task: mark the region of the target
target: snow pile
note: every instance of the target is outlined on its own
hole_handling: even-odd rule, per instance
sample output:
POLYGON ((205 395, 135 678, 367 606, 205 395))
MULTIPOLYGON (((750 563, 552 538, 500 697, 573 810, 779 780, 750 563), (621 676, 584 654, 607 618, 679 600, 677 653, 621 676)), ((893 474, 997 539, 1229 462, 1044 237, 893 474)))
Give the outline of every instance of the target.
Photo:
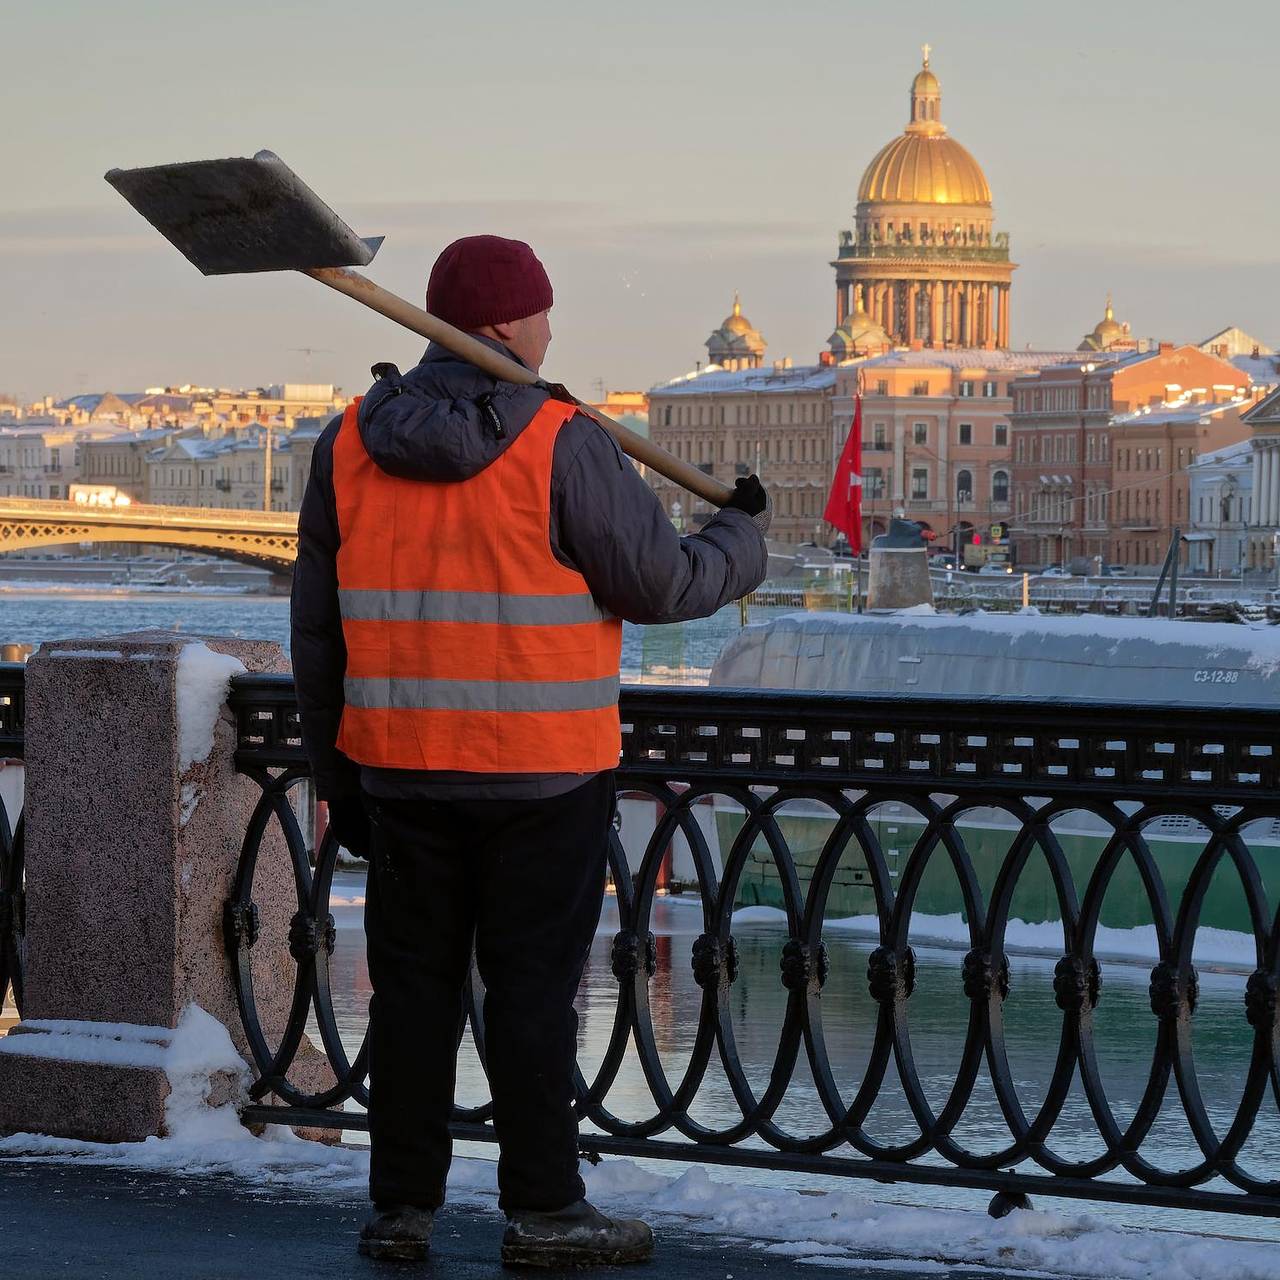
MULTIPOLYGON (((1192 958, 1197 964, 1230 966, 1251 970, 1256 966, 1256 945, 1251 934, 1204 926, 1196 931, 1192 958)), ((1099 925, 1095 933, 1093 953, 1100 958, 1153 961, 1160 958, 1155 924, 1122 928, 1099 925)), ((1065 946, 1061 921, 1028 922, 1015 918, 1008 921, 1003 938, 1008 952, 1061 955, 1065 946)), ((972 945, 969 927, 960 913, 937 915, 912 912, 909 941, 916 944, 929 943, 967 949, 972 945)), ((871 914, 827 919, 823 923, 824 932, 839 932, 879 939, 879 920, 871 914)), ((732 926, 756 924, 786 924, 786 912, 771 906, 751 906, 733 912, 732 926)))
POLYGON ((165 1127, 172 1140, 192 1144, 223 1139, 238 1140, 246 1132, 240 1123, 238 1106, 233 1101, 214 1107, 209 1105, 212 1076, 222 1072, 231 1078, 237 1097, 244 1098, 252 1073, 236 1049, 225 1026, 193 1002, 185 1009, 166 1047, 163 1065, 171 1090, 165 1104, 165 1127))
POLYGON ((213 652, 202 641, 184 645, 177 662, 177 705, 179 734, 178 763, 179 773, 185 772, 192 764, 207 760, 213 745, 213 736, 218 716, 227 696, 231 677, 246 671, 245 665, 233 656, 213 652))
POLYGON ((183 1011, 176 1029, 143 1025, 72 1020, 24 1020, 21 1032, 0 1037, 0 1053, 76 1062, 164 1070, 171 1089, 165 1103, 165 1126, 171 1142, 188 1145, 220 1140, 243 1140, 251 1137, 240 1124, 237 1106, 232 1101, 216 1107, 208 1105, 214 1077, 220 1075, 231 1085, 233 1095, 243 1096, 252 1073, 238 1053, 225 1026, 194 1003, 183 1011))

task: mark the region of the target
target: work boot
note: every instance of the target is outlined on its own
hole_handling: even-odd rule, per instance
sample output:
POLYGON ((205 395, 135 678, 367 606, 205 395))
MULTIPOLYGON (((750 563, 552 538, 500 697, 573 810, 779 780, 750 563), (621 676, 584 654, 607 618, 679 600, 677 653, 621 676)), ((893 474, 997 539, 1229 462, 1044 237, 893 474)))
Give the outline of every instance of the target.
POLYGON ((421 1261, 427 1257, 434 1216, 432 1211, 407 1205, 377 1204, 374 1212, 361 1229, 358 1250, 361 1255, 380 1260, 421 1261))
POLYGON ((584 1199, 555 1212, 517 1211, 509 1214, 501 1251, 503 1264, 543 1267, 581 1267, 644 1262, 652 1256, 654 1245, 652 1232, 644 1222, 636 1220, 614 1220, 601 1213, 584 1199))

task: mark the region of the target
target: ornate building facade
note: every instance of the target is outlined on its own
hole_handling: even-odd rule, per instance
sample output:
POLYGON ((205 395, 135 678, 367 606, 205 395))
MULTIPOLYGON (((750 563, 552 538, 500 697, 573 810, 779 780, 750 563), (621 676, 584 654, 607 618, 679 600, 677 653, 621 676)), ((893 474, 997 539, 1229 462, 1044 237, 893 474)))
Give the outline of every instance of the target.
POLYGON ((882 329, 892 346, 1007 348, 1010 343, 1010 288, 1013 269, 1007 233, 995 231, 991 192, 983 171, 971 154, 949 135, 941 119, 940 84, 929 65, 929 46, 925 46, 924 65, 911 84, 909 121, 904 132, 881 149, 864 172, 858 191, 854 230, 842 232, 836 261, 836 330, 829 342, 835 356, 868 353, 865 335, 882 329), (862 351, 853 335, 863 333, 862 351))
POLYGON ((1188 498, 1183 471, 1200 453, 1231 444, 1230 422, 1207 407, 1240 403, 1251 397, 1251 378, 1233 364, 1193 347, 1163 343, 1150 352, 1109 351, 1046 367, 1012 383, 1013 507, 1011 518, 1016 562, 1027 567, 1095 558, 1128 564, 1160 564, 1172 520, 1187 520, 1188 498))
POLYGON ((863 419, 862 453, 864 542, 887 529, 890 516, 903 514, 937 533, 946 547, 959 535, 971 534, 1012 517, 1011 384, 1021 375, 1066 357, 1064 353, 963 350, 939 351, 896 351, 838 368, 832 404, 835 450, 842 448, 851 428, 857 394, 862 395, 863 419))
MULTIPOLYGON (((770 538, 782 543, 828 542, 833 534, 822 518, 832 478, 831 400, 836 380, 836 369, 818 366, 788 368, 781 360, 773 368, 709 369, 650 389, 649 437, 673 454, 731 487, 737 477, 757 473, 768 487, 775 505, 770 538)), ((695 531, 715 512, 712 506, 650 469, 646 475, 675 526, 685 532, 695 531)))

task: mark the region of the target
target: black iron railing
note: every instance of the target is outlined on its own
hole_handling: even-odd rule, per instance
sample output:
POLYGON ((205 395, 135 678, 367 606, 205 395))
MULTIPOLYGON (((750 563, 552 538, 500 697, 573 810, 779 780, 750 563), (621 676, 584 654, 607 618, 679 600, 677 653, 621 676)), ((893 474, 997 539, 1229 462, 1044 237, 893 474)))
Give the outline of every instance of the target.
MULTIPOLYGON (((23 844, 23 822, 21 814, 8 812, 0 790, 0 1007, 10 995, 20 1010, 22 1003, 22 943, 25 919, 23 844)), ((0 769, 6 768, 6 762, 24 759, 24 669, 22 663, 2 663, 0 667, 0 769)))
MULTIPOLYGON (((805 1172, 1280 1216, 1280 1179, 1241 1155, 1254 1133, 1272 1133, 1280 1110, 1280 926, 1267 896, 1261 862, 1280 853, 1255 835, 1280 815, 1280 723, 1271 709, 1164 707, 646 688, 624 690, 620 793, 652 797, 658 815, 634 873, 616 834, 609 854, 620 926, 610 954, 618 995, 603 1062, 577 1084, 584 1150, 805 1172), (1144 900, 1158 951, 1149 986, 1150 1060, 1122 1118, 1101 1066, 1095 1024, 1104 973, 1095 951, 1101 914, 1123 863, 1144 900), (1192 953, 1210 889, 1225 874, 1236 882, 1254 958, 1231 1023, 1251 1046, 1235 1105, 1203 1097, 1195 1053, 1199 981, 1192 953), (1033 859, 1056 899, 1063 949, 1055 964, 1029 970, 1054 1024, 1043 1040, 1052 1065, 1033 1105, 1012 1066, 1005 1019, 1011 984, 1007 931, 1015 897, 1033 859), (678 1081, 670 1080, 655 1030, 657 951, 651 925, 663 863, 676 836, 687 842, 702 925, 686 959, 701 992, 698 1026, 678 1081), (737 1043, 744 1034, 733 914, 748 865, 764 858, 786 920, 776 959, 783 1011, 765 1084, 754 1088, 737 1043), (870 1041, 857 1078, 848 1078, 832 1047, 849 1029, 823 1012, 830 965, 823 924, 839 871, 856 860, 877 932, 857 999, 870 1041), (922 1018, 911 918, 926 877, 939 862, 954 879, 969 943, 950 990, 934 992, 922 1018), (1160 821, 1202 833, 1203 845, 1172 895, 1148 834, 1160 821), (1009 839, 986 886, 975 868, 965 816, 978 808, 1003 815, 1009 839), (653 1108, 640 1120, 623 1120, 609 1105, 630 1042, 638 1057, 653 1108), (938 1105, 936 1071, 919 1068, 914 1041, 950 1018, 957 1028, 954 1062, 938 1105), (831 818, 807 863, 789 846, 784 810, 816 805, 831 818), (1091 815, 1104 832, 1087 869, 1063 847, 1059 820, 1067 813, 1091 815), (912 1131, 899 1141, 876 1136, 869 1119, 893 1075, 912 1131), (982 1147, 961 1136, 980 1089, 993 1096, 999 1139, 982 1147), (879 809, 904 806, 920 818, 904 854, 887 849, 879 809), (696 819, 710 797, 737 816, 723 856, 696 819), (1170 1166, 1153 1133, 1173 1108, 1187 1131, 1186 1158, 1170 1166), (730 1115, 695 1119, 710 1070, 723 1071, 730 1115), (1087 1153, 1054 1130, 1072 1107, 1088 1129, 1087 1153), (794 1099, 802 1094, 808 1107, 796 1124, 794 1099)), ((334 936, 328 899, 338 850, 327 837, 312 864, 289 794, 308 777, 289 678, 245 675, 233 683, 240 769, 262 787, 226 916, 228 945, 257 1074, 253 1098, 277 1095, 282 1105, 252 1104, 245 1120, 363 1129, 366 1098, 366 1050, 343 1048, 328 971, 334 936), (255 1014, 251 958, 258 931, 251 890, 264 834, 273 820, 282 829, 295 872, 299 908, 289 935, 298 978, 289 1024, 278 1044, 269 1044, 255 1014), (312 1095, 287 1079, 312 1017, 337 1083, 312 1095)), ((492 1139, 487 1105, 457 1110, 459 1137, 492 1139)), ((474 977, 469 1012, 477 1045, 484 1044, 474 977)))

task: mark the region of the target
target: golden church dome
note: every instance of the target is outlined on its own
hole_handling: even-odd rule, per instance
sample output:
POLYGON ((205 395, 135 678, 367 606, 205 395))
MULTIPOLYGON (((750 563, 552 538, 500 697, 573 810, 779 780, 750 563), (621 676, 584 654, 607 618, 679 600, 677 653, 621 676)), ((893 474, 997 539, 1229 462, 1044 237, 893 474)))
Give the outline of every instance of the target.
POLYGON ((912 90, 913 95, 922 94, 940 94, 940 84, 935 74, 926 65, 913 79, 912 90))
POLYGON ((884 146, 865 171, 858 189, 857 202, 926 203, 952 205, 991 205, 991 192, 982 169, 968 151, 953 139, 941 134, 907 133, 884 146))
POLYGON ((963 146, 948 136, 940 118, 940 86, 936 75, 929 69, 927 45, 924 65, 911 84, 911 119, 902 136, 892 140, 877 153, 864 173, 858 188, 858 204, 880 202, 900 204, 991 205, 991 191, 980 165, 963 146))
POLYGON ((1081 351, 1106 351, 1118 343, 1130 341, 1130 330, 1128 324, 1115 321, 1111 295, 1108 292, 1103 319, 1097 324, 1092 332, 1086 335, 1077 349, 1081 351))
POLYGON ((752 331, 752 327, 748 319, 743 316, 739 296, 735 293, 733 308, 732 312, 724 321, 721 327, 726 331, 737 334, 745 334, 752 331))
POLYGON ((859 299, 854 312, 829 336, 828 345, 838 361, 859 355, 875 354, 889 350, 894 342, 885 329, 868 314, 859 299))

